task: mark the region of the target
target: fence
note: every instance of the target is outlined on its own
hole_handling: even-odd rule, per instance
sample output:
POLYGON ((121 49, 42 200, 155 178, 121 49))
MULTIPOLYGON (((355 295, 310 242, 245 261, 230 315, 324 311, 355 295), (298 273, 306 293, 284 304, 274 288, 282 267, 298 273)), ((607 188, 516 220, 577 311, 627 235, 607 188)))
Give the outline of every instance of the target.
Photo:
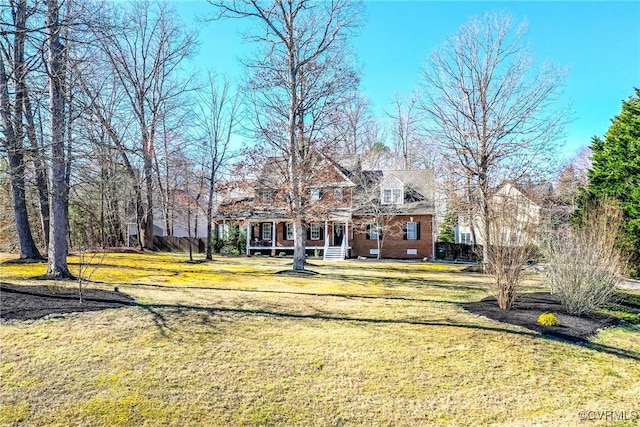
POLYGON ((458 244, 454 243, 438 242, 436 244, 436 258, 439 259, 456 260, 477 261, 478 257, 478 254, 482 252, 482 247, 478 245, 458 244))
POLYGON ((190 243, 193 253, 205 253, 205 243, 206 239, 198 238, 179 237, 169 236, 154 236, 154 244, 157 250, 169 252, 189 252, 190 243))

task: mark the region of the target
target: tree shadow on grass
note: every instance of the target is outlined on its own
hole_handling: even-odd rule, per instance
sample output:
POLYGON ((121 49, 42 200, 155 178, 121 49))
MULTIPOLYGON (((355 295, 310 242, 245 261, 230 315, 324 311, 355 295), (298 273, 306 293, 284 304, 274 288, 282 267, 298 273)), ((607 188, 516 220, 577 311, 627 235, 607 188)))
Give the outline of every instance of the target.
MULTIPOLYGON (((406 319, 386 319, 359 317, 351 317, 327 314, 309 314, 295 313, 257 309, 250 309, 185 305, 159 304, 136 304, 154 315, 159 315, 158 310, 168 310, 176 313, 193 312, 203 312, 210 315, 223 314, 235 315, 258 316, 298 320, 314 320, 375 324, 391 324, 436 327, 448 327, 483 331, 529 337, 555 341, 560 341, 576 345, 600 352, 635 361, 640 361, 640 353, 631 350, 621 349, 601 344, 591 343, 579 343, 562 340, 557 337, 546 335, 541 335, 533 331, 517 330, 500 327, 486 326, 474 324, 449 321, 426 321, 406 319)), ((161 321, 156 322, 157 325, 166 324, 166 318, 162 315, 161 321)))
POLYGON ((68 287, 49 285, 18 285, 1 282, 0 287, 0 317, 1 321, 18 320, 33 320, 49 316, 62 315, 74 312, 86 312, 131 306, 135 300, 130 296, 119 292, 94 289, 83 289, 83 302, 80 302, 78 287, 68 287))
MULTIPOLYGON (((294 295, 306 297, 329 297, 342 298, 352 300, 362 299, 369 300, 395 300, 413 302, 422 302, 448 304, 460 304, 460 301, 445 300, 429 298, 414 298, 396 295, 375 295, 359 294, 337 293, 306 292, 302 291, 298 292, 294 291, 255 289, 229 288, 206 286, 182 286, 162 285, 138 283, 120 285, 123 287, 145 287, 157 289, 163 289, 176 291, 187 290, 209 291, 222 292, 235 292, 253 294, 269 294, 294 295)), ((103 282, 93 282, 100 283, 109 284, 103 282)))

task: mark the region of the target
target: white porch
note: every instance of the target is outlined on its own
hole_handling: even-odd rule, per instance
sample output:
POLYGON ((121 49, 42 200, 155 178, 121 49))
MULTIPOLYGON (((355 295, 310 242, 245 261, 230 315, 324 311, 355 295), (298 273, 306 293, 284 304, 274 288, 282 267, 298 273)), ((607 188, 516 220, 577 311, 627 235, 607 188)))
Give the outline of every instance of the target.
MULTIPOLYGON (((277 220, 266 221, 262 220, 248 220, 245 225, 247 239, 246 254, 250 255, 258 253, 265 255, 278 256, 283 251, 288 255, 292 255, 294 250, 292 225, 289 221, 277 220)), ((349 254, 350 249, 349 220, 328 220, 323 223, 308 224, 306 228, 305 253, 312 253, 316 252, 325 259, 332 260, 344 260, 349 254)))

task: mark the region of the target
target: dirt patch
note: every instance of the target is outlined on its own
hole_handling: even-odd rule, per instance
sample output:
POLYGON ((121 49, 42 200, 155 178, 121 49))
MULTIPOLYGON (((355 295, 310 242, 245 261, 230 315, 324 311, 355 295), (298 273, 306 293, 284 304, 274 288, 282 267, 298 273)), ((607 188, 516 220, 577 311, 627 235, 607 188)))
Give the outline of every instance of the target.
POLYGON ((83 290, 84 302, 80 302, 77 288, 58 287, 42 285, 26 286, 0 283, 0 321, 37 319, 48 316, 63 315, 68 313, 77 312, 95 311, 132 305, 134 301, 130 296, 119 292, 94 289, 87 289, 83 290))
POLYGON ((462 304, 464 308, 472 313, 505 323, 520 326, 540 333, 574 342, 585 342, 600 330, 620 324, 619 319, 597 314, 592 314, 588 316, 572 316, 565 311, 556 297, 548 293, 539 292, 519 295, 516 300, 514 307, 510 310, 500 310, 495 297, 489 297, 477 302, 462 304), (537 324, 538 315, 549 311, 557 315, 560 325, 556 327, 548 327, 537 324))

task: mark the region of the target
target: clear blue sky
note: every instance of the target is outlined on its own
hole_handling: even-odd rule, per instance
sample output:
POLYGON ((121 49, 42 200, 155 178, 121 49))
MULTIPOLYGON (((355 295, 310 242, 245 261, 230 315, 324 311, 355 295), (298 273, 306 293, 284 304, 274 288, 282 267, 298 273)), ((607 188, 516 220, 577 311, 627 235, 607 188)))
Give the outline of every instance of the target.
MULTIPOLYGON (((472 16, 498 9, 508 10, 519 21, 526 20, 529 25, 528 43, 537 62, 547 61, 556 65, 569 68, 565 93, 566 100, 571 100, 575 119, 568 127, 564 153, 568 156, 589 143, 592 135, 604 135, 612 118, 619 113, 621 101, 631 95, 634 87, 640 87, 640 1, 542 1, 520 2, 449 1, 445 2, 423 1, 366 1, 365 5, 366 19, 358 37, 353 40, 353 46, 363 70, 361 89, 371 99, 376 115, 382 118, 391 101, 394 92, 410 93, 418 82, 420 71, 432 50, 441 44, 472 16)), ((243 71, 238 59, 251 53, 253 46, 242 39, 241 35, 253 22, 243 20, 213 21, 200 28, 200 51, 195 61, 198 68, 215 70, 233 77, 241 75, 243 71)), ((212 6, 203 1, 179 1, 174 4, 187 25, 193 25, 212 11, 212 6)))

